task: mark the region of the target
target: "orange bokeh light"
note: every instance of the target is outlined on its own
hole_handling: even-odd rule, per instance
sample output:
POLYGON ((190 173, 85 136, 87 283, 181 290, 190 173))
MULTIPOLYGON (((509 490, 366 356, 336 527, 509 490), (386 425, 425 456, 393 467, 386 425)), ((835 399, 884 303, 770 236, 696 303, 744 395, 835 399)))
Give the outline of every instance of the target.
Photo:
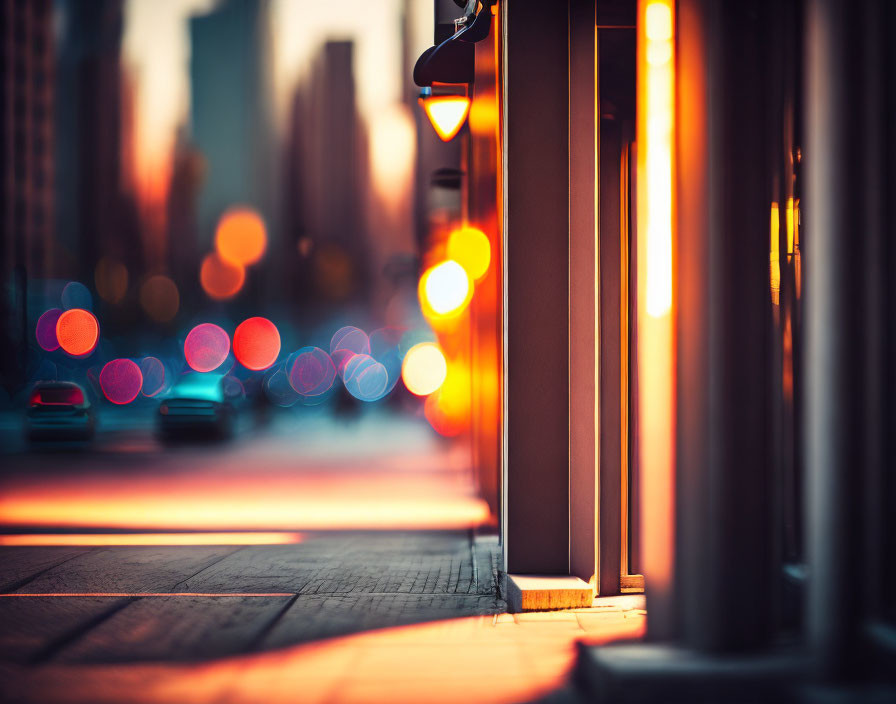
POLYGON ((164 275, 154 275, 147 279, 140 288, 139 297, 141 306, 152 319, 158 322, 167 322, 173 319, 179 310, 180 295, 177 286, 172 279, 164 275))
POLYGON ((245 270, 242 265, 223 259, 216 253, 210 253, 202 261, 200 272, 200 281, 204 291, 214 300, 224 300, 232 297, 240 291, 245 281, 245 270))
POLYGON ((60 346, 64 351, 73 356, 85 356, 95 349, 99 336, 99 325, 95 316, 89 311, 77 308, 62 312, 56 324, 56 335, 60 346))
POLYGON ((239 207, 226 211, 219 221, 215 236, 215 247, 220 257, 230 262, 244 266, 253 264, 260 260, 265 252, 267 244, 266 228, 263 220, 257 212, 249 208, 239 207))
POLYGON ((276 362, 281 348, 281 339, 277 327, 268 319, 261 317, 253 317, 244 321, 236 328, 233 338, 233 351, 238 361, 246 368, 255 371, 266 369, 276 362))
POLYGON ((467 117, 470 109, 470 99, 464 96, 449 95, 445 96, 432 96, 420 99, 430 121, 440 138, 444 141, 449 141, 458 133, 467 117))

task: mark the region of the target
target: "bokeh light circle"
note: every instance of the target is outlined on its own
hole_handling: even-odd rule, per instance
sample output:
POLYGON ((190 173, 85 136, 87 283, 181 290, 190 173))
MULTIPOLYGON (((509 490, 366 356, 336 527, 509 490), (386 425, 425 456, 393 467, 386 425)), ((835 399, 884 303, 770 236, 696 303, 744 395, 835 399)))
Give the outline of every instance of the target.
POLYGON ((78 308, 74 308, 63 312, 59 317, 56 324, 56 335, 60 346, 64 351, 73 356, 84 356, 92 352, 96 347, 99 337, 99 325, 95 316, 89 311, 78 308))
POLYGON ((352 326, 346 326, 341 328, 331 337, 330 350, 331 355, 344 350, 359 354, 370 355, 370 343, 367 334, 359 328, 352 326))
POLYGON ((447 246, 447 254, 448 258, 459 263, 473 280, 479 280, 487 273, 491 258, 491 245, 489 239, 481 230, 467 226, 454 231, 450 235, 447 246))
POLYGON ((99 375, 100 386, 106 398, 114 404, 123 405, 132 402, 139 394, 143 385, 143 377, 140 367, 130 359, 114 359, 104 365, 99 375))
POLYGON ((440 393, 434 393, 427 397, 424 403, 424 415, 436 432, 445 437, 455 437, 464 431, 465 427, 463 419, 446 412, 443 406, 443 400, 440 393))
POLYGON ((346 390, 353 396, 361 401, 372 402, 383 398, 389 390, 388 386, 389 380, 388 373, 384 365, 378 362, 370 356, 365 354, 355 354, 346 364, 344 369, 343 378, 346 390))
POLYGON ((387 393, 392 391, 400 378, 403 356, 400 350, 400 345, 405 331, 401 328, 393 327, 385 327, 373 331, 369 336, 371 352, 371 356, 378 362, 382 364, 386 370, 388 375, 387 393))
POLYGON ((179 309, 180 298, 178 288, 172 279, 165 275, 158 274, 150 277, 144 281, 140 288, 139 297, 141 306, 150 318, 157 322, 168 322, 174 318, 179 309))
POLYGON ((184 343, 184 353, 187 364, 194 370, 200 372, 210 372, 221 366, 226 359, 230 350, 230 339, 227 333, 220 327, 211 323, 203 323, 193 328, 187 336, 184 343))
POLYGON ((255 371, 266 369, 275 363, 281 348, 281 339, 277 327, 268 319, 261 317, 253 317, 244 321, 236 328, 233 338, 233 349, 236 359, 246 368, 255 371))
POLYGON ((39 318, 35 327, 35 334, 37 342, 42 349, 48 352, 54 351, 60 347, 56 332, 57 321, 64 311, 58 308, 53 308, 43 313, 39 318))
POLYGON ((459 314, 469 302, 472 296, 472 287, 470 278, 465 270, 457 261, 447 260, 428 269, 421 278, 420 285, 420 298, 424 313, 433 314, 437 316, 451 316, 459 314))
POLYGON ((91 310, 93 306, 93 300, 89 290, 81 282, 71 281, 63 289, 61 296, 61 302, 64 310, 69 310, 77 308, 87 310, 91 310))
POLYGON ((317 347, 304 347, 289 357, 286 367, 290 384, 295 391, 305 397, 315 397, 324 394, 332 388, 336 375, 336 368, 332 359, 325 351, 317 347))
POLYGON ((286 365, 281 362, 273 367, 266 373, 263 384, 263 388, 265 395, 271 403, 283 407, 291 407, 299 400, 300 396, 292 386, 289 378, 285 370, 286 365))
POLYGON ((447 362, 439 346, 434 343, 425 342, 414 346, 405 355, 402 366, 402 378, 409 391, 418 396, 426 396, 438 390, 444 382, 447 375, 447 362))
POLYGON ((215 235, 215 245, 217 252, 224 260, 244 266, 253 264, 260 260, 265 252, 267 244, 266 228, 263 220, 257 212, 249 208, 240 207, 229 210, 220 218, 215 235))
POLYGON ((159 393, 165 386, 166 380, 166 376, 164 364, 156 357, 149 356, 143 358, 140 362, 140 369, 143 379, 141 391, 145 397, 152 397, 159 393))
POLYGON ((240 291, 245 281, 245 270, 242 265, 222 259, 218 254, 213 252, 205 256, 202 262, 200 270, 200 282, 203 289, 209 297, 215 300, 225 300, 231 298, 240 291))
POLYGON ((119 261, 108 257, 103 257, 97 263, 94 274, 94 279, 97 291, 101 298, 109 303, 116 304, 122 301, 127 291, 128 281, 128 271, 125 265, 119 261))

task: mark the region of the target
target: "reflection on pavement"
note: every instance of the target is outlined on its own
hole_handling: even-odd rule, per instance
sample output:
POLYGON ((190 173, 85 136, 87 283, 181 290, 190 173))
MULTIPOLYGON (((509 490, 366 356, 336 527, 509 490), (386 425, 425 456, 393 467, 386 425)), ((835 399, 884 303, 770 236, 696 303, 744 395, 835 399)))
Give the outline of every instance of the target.
POLYGON ((12 668, 7 674, 12 690, 26 702, 119 702, 124 691, 130 702, 150 704, 173 702, 187 704, 259 702, 275 703, 356 702, 394 704, 457 702, 496 703, 530 701, 564 684, 574 660, 576 642, 599 644, 644 636, 645 614, 641 609, 597 608, 576 611, 462 618, 381 630, 254 655, 223 659, 203 664, 154 664, 102 666, 49 665, 38 668, 12 668))
POLYGON ((328 416, 282 418, 262 431, 227 445, 198 448, 182 448, 135 455, 124 452, 53 455, 23 455, 9 459, 0 479, 0 526, 13 533, 52 529, 183 531, 277 531, 351 529, 465 528, 483 524, 491 518, 486 504, 477 496, 469 470, 469 449, 463 444, 444 445, 421 420, 378 413, 341 423, 328 416))

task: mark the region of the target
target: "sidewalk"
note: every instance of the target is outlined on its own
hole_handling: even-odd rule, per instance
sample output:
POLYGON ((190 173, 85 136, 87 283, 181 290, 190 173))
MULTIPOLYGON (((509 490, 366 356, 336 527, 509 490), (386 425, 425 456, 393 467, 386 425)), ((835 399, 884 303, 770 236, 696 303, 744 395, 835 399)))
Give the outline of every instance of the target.
POLYGON ((0 548, 0 622, 0 682, 6 701, 31 702, 347 702, 506 702, 532 700, 561 685, 572 663, 576 641, 598 642, 641 634, 644 618, 639 599, 630 597, 579 611, 510 615, 495 594, 496 542, 472 542, 468 532, 310 534, 298 545, 235 547, 0 548))

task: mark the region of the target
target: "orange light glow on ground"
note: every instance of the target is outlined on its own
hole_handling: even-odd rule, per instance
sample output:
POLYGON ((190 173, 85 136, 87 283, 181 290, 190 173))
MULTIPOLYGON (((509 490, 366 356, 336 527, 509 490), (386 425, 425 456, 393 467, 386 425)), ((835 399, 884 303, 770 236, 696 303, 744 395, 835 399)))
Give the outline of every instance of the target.
POLYGON ((418 396, 425 396, 431 394, 440 388, 447 375, 447 364, 443 353, 437 344, 429 342, 425 342, 413 346, 406 354, 402 364, 402 380, 409 391, 418 396))
POLYGON ((640 0, 638 8, 637 115, 638 159, 638 173, 645 176, 638 181, 638 289, 639 451, 643 477, 640 495, 642 523, 642 568, 648 588, 658 600, 668 600, 671 593, 675 550, 674 485, 675 478, 674 439, 675 370, 672 261, 674 228, 673 150, 674 104, 674 14, 671 0, 640 0))
POLYGON ((56 335, 60 346, 64 351, 73 356, 84 356, 95 350, 99 337, 99 325, 95 316, 87 310, 76 308, 62 312, 56 323, 56 335))
POLYGON ((302 533, 282 532, 188 532, 186 533, 154 533, 86 534, 71 533, 67 534, 18 534, 0 535, 0 545, 5 546, 128 546, 223 545, 259 545, 294 544, 302 542, 303 537, 302 533))
POLYGON ((457 262, 462 266, 472 280, 477 281, 487 273, 491 259, 491 245, 489 239, 482 231, 472 227, 466 226, 452 232, 449 238, 447 246, 447 254, 448 258, 457 262))
POLYGON ((346 704, 453 704, 460 702, 495 704, 540 700, 566 683, 575 662, 577 644, 599 645, 644 637, 644 610, 608 608, 464 617, 370 631, 270 651, 193 663, 154 662, 79 664, 52 661, 41 666, 17 669, 7 678, 14 693, 27 692, 35 701, 64 701, 74 703, 120 702, 121 692, 138 692, 142 704, 195 704, 211 702, 290 704, 297 702, 340 702, 346 704))
POLYGON ((231 298, 241 290, 245 280, 245 270, 243 266, 223 259, 216 253, 209 253, 202 261, 200 272, 200 281, 203 289, 211 299, 224 300, 231 298))
POLYGON ((446 96, 433 96, 422 98, 420 100, 429 119, 439 137, 444 141, 449 141, 455 137, 465 122, 470 109, 470 99, 464 96, 448 95, 446 96))
POLYGON ((55 480, 52 488, 37 482, 5 490, 0 502, 0 526, 52 526, 76 529, 157 530, 218 532, 241 531, 272 531, 360 529, 457 529, 484 524, 489 518, 489 509, 481 500, 457 491, 447 494, 442 481, 404 476, 385 479, 361 473, 337 478, 321 477, 304 481, 262 472, 241 477, 219 476, 213 472, 208 476, 143 478, 139 481, 98 477, 55 480))
POLYGON ((468 274, 458 262, 451 260, 446 260, 426 270, 420 280, 418 291, 421 305, 425 316, 429 318, 451 318, 460 314, 467 306, 472 298, 473 288, 468 274))
POLYGON ((233 346, 234 354, 239 362, 248 369, 255 371, 266 369, 276 362, 281 348, 281 339, 277 327, 268 319, 261 317, 253 317, 244 321, 236 328, 233 339, 233 346))
POLYGON ((215 235, 215 247, 220 257, 227 261, 243 266, 247 266, 258 262, 264 254, 267 246, 267 236, 264 221, 258 213, 250 208, 241 207, 229 210, 220 218, 215 235))

